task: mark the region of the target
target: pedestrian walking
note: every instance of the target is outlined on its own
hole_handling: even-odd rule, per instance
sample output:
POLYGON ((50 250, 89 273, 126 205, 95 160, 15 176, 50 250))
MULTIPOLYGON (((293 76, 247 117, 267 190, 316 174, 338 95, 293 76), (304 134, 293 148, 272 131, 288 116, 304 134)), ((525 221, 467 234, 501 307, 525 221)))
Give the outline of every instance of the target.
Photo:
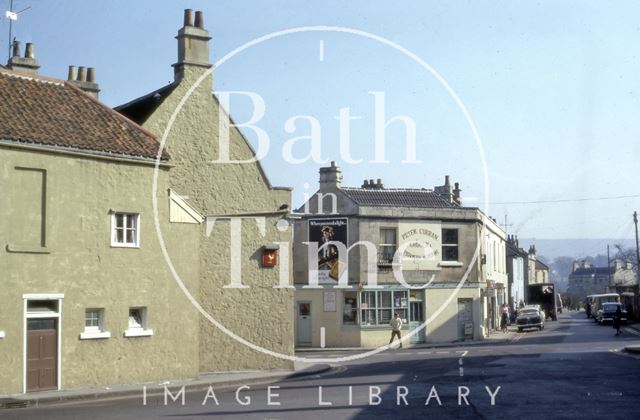
POLYGON ((508 311, 506 312, 502 312, 500 325, 501 327, 502 332, 505 333, 508 331, 507 325, 508 323, 508 311))
POLYGON ((616 329, 616 336, 621 334, 621 329, 622 317, 622 313, 620 305, 619 305, 614 315, 613 320, 613 328, 616 329))
POLYGON ((402 321, 398 313, 394 313, 394 318, 390 321, 390 325, 392 329, 391 336, 391 340, 390 338, 389 344, 391 344, 396 336, 397 336, 398 340, 400 343, 399 347, 402 348, 401 329, 402 325, 402 321))

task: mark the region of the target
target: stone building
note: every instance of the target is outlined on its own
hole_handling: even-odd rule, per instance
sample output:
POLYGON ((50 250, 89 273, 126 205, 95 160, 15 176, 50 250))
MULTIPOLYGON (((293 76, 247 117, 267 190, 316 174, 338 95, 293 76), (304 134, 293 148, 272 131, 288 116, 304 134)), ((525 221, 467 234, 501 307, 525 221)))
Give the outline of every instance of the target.
MULTIPOLYGON (((201 315, 186 292, 206 313, 239 338, 276 353, 293 354, 293 292, 289 285, 288 245, 291 234, 284 219, 290 210, 290 189, 272 187, 258 163, 238 165, 215 165, 218 103, 211 93, 211 77, 190 97, 176 121, 164 149, 158 144, 169 116, 194 79, 207 70, 208 38, 200 12, 193 23, 190 10, 178 35, 178 56, 174 83, 120 108, 118 113, 99 102, 94 69, 70 67, 68 81, 41 77, 31 44, 23 57, 17 44, 6 68, 0 68, 0 188, 5 198, 0 205, 0 273, 0 395, 55 389, 66 389, 195 377, 201 372, 246 369, 291 368, 291 363, 249 348, 221 332, 201 315), (234 226, 243 229, 241 235, 230 235, 234 226), (237 282, 246 288, 224 288, 237 282), (264 259, 265 254, 276 258, 275 264, 264 259), (279 243, 282 262, 277 264, 279 243)), ((254 154, 238 130, 231 129, 230 157, 245 160, 254 154)))
POLYGON ((209 32, 205 29, 203 13, 185 10, 183 26, 177 34, 178 60, 173 66, 175 81, 115 109, 161 139, 177 107, 190 89, 194 89, 177 114, 166 139, 166 148, 173 157, 168 186, 188 198, 188 203, 207 219, 198 252, 200 289, 194 292, 199 294, 202 309, 230 332, 224 333, 204 316, 200 317, 200 371, 278 368, 292 368, 292 362, 240 343, 240 339, 266 350, 289 356, 293 354, 293 290, 289 286, 289 252, 291 233, 286 221, 291 205, 291 189, 272 186, 249 143, 223 110, 213 91, 213 73, 206 74, 212 66, 209 57, 209 32), (282 255, 281 263, 273 267, 264 266, 262 258, 266 251, 278 252, 278 246, 282 255), (228 140, 219 139, 221 123, 227 128, 228 140))
POLYGON ((405 321, 406 333, 413 334, 407 341, 434 343, 486 337, 490 330, 497 326, 499 314, 498 308, 506 299, 505 234, 497 224, 476 208, 462 206, 459 186, 451 187, 448 176, 444 185, 431 189, 386 188, 381 180, 365 180, 360 188, 342 186, 341 170, 332 162, 331 166, 320 168, 320 189, 298 211, 299 221, 295 223, 293 249, 296 310, 296 341, 298 346, 359 347, 381 346, 389 341, 389 322, 395 312, 405 321))
POLYGON ((586 296, 596 294, 633 292, 637 284, 637 277, 632 262, 623 262, 621 258, 616 258, 610 267, 596 267, 587 259, 574 261, 572 271, 569 277, 569 282, 567 292, 571 297, 572 301, 578 302, 582 302, 586 296))
POLYGON ((509 235, 507 239, 506 248, 506 263, 508 279, 509 301, 510 308, 515 309, 525 303, 525 291, 527 283, 525 280, 526 269, 525 271, 525 261, 528 261, 528 253, 519 247, 519 242, 517 236, 513 235, 509 235))

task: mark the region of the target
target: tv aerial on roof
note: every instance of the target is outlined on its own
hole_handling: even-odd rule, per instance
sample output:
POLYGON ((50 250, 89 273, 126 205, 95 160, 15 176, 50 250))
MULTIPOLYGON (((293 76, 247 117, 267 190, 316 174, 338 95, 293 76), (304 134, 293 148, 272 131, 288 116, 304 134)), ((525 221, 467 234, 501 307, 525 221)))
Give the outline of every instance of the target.
POLYGON ((9 42, 8 59, 10 59, 11 55, 11 51, 13 42, 12 37, 12 27, 13 21, 17 21, 19 14, 28 10, 32 7, 29 6, 19 11, 14 11, 13 6, 14 0, 11 0, 9 8, 5 13, 5 17, 9 20, 9 39, 8 37, 9 42))

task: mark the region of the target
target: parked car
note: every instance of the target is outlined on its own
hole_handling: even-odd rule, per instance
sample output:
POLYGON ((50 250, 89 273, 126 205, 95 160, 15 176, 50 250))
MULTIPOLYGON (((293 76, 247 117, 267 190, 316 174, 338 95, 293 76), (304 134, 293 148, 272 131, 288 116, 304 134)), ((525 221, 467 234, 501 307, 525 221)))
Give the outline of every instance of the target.
POLYGON ((601 308, 597 311, 596 320, 601 324, 612 322, 615 314, 619 306, 622 311, 621 323, 626 324, 627 320, 627 312, 624 308, 621 303, 613 302, 606 302, 601 304, 601 308))
POLYGON ((516 320, 516 324, 519 332, 522 332, 524 329, 537 328, 540 330, 544 329, 544 323, 545 317, 544 312, 539 309, 539 307, 530 306, 526 306, 518 311, 518 315, 516 320))

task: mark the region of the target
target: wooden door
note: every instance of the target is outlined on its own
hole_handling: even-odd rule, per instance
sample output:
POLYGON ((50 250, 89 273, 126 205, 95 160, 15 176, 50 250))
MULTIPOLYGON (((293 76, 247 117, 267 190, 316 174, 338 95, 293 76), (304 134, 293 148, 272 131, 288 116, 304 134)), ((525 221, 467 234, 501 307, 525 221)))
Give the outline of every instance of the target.
POLYGON ((57 339, 57 319, 27 319, 27 392, 57 389, 57 350, 58 346, 57 339))

